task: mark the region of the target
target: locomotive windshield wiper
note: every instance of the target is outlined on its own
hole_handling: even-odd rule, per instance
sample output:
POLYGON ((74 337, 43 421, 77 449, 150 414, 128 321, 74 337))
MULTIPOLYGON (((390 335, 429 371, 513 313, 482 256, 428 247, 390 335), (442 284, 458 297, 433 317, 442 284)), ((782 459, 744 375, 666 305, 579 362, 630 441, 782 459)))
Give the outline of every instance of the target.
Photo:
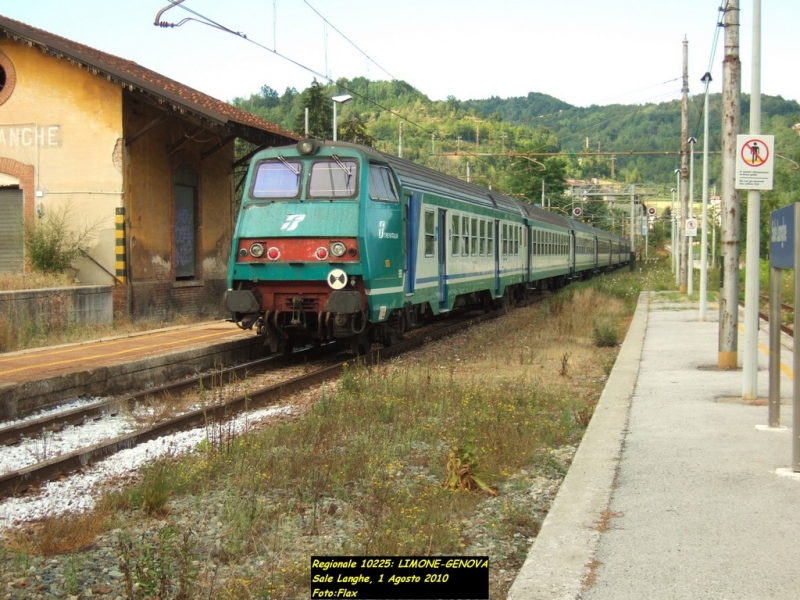
POLYGON ((332 157, 340 168, 345 172, 347 176, 351 176, 352 174, 351 170, 345 165, 337 155, 332 155, 332 157))
POLYGON ((300 170, 298 167, 294 166, 288 162, 285 158, 279 155, 277 157, 280 162, 289 169, 296 175, 300 175, 300 170))

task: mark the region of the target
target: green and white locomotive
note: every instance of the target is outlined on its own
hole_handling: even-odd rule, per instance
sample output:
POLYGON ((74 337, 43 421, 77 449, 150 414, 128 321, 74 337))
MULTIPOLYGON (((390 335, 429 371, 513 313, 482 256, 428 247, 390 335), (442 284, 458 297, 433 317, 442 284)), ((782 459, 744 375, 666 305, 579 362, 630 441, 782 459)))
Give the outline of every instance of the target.
POLYGON ((374 341, 389 346, 426 318, 473 305, 489 310, 525 296, 531 288, 558 287, 583 274, 616 267, 629 261, 629 245, 621 238, 408 161, 351 143, 302 140, 295 145, 262 150, 252 158, 233 241, 225 306, 240 327, 256 329, 272 352, 287 351, 299 345, 348 338, 354 349, 364 353, 374 341))

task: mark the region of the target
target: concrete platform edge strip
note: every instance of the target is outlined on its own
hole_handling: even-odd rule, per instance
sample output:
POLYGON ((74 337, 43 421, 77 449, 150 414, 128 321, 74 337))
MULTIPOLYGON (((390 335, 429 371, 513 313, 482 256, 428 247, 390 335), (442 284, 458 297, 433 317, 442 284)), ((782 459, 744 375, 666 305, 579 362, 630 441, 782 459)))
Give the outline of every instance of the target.
POLYGON ((598 546, 604 513, 608 508, 624 441, 632 398, 637 381, 648 317, 650 293, 642 293, 627 334, 590 423, 559 491, 525 562, 507 596, 508 600, 573 600, 579 598, 598 546))

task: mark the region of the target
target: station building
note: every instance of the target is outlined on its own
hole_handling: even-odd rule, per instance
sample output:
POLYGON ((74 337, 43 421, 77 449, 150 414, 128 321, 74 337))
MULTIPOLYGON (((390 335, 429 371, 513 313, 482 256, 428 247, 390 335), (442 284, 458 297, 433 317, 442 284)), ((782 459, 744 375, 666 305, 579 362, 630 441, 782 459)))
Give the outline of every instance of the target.
POLYGON ((93 229, 89 250, 73 266, 80 284, 113 284, 115 309, 131 316, 170 317, 178 313, 201 316, 220 316, 235 216, 235 140, 243 140, 260 147, 290 144, 299 139, 295 134, 134 63, 4 17, 0 15, 0 272, 26 269, 23 228, 55 211, 68 215, 75 230, 93 229))

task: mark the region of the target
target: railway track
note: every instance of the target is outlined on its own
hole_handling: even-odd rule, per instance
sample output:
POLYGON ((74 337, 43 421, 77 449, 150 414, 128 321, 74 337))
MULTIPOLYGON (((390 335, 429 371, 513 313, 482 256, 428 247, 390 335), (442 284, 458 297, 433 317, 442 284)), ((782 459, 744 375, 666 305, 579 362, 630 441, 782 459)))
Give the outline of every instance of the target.
MULTIPOLYGON (((353 359, 351 355, 347 360, 342 360, 288 380, 238 394, 222 403, 192 409, 184 413, 107 440, 85 447, 0 475, 0 498, 18 495, 42 483, 82 469, 92 463, 106 458, 121 450, 164 436, 222 421, 244 411, 271 405, 288 396, 339 376, 345 364, 353 359)), ((15 443, 22 437, 58 429, 68 424, 79 424, 102 415, 121 410, 125 406, 157 393, 174 394, 203 385, 210 386, 225 379, 242 379, 274 364, 281 357, 273 357, 249 363, 221 373, 210 374, 149 390, 124 398, 112 399, 88 406, 0 429, 0 439, 5 444, 15 443)), ((369 365, 417 348, 430 341, 451 335, 480 322, 500 316, 502 311, 469 317, 426 328, 421 333, 387 348, 374 349, 362 358, 369 365)))
MULTIPOLYGON (((780 327, 782 332, 792 337, 793 337, 794 333, 793 328, 788 325, 781 323, 780 327)), ((781 303, 780 307, 782 311, 786 311, 794 314, 794 306, 785 303, 781 303)), ((758 314, 759 318, 765 320, 763 321, 770 322, 769 314, 759 310, 758 314)), ((761 300, 768 303, 770 297, 761 295, 761 300)))

